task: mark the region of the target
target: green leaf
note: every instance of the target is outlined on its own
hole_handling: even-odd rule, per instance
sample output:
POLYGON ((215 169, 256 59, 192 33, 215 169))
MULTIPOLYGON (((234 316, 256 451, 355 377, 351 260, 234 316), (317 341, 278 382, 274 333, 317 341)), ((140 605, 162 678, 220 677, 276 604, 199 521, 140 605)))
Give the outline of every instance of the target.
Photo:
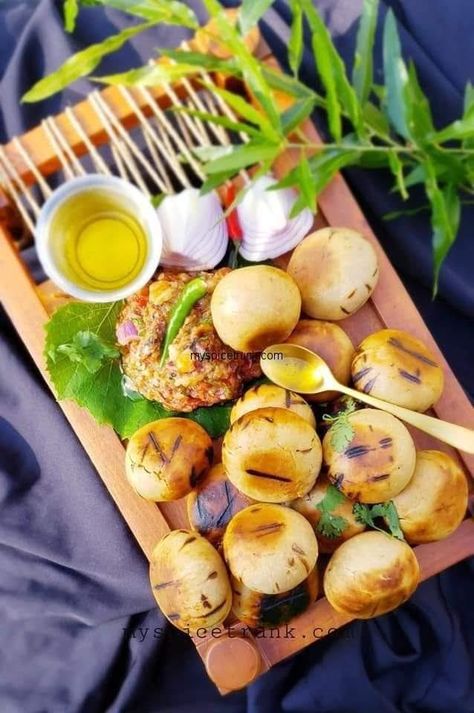
POLYGON ((387 135, 391 131, 387 117, 371 102, 367 101, 363 108, 363 116, 370 129, 374 130, 377 134, 387 135))
POLYGON ((284 111, 281 117, 281 123, 284 134, 288 135, 306 119, 310 116, 315 106, 315 102, 314 98, 308 97, 292 103, 292 106, 284 111))
POLYGON ((434 273, 433 296, 437 293, 440 270, 444 260, 456 238, 460 220, 460 199, 455 185, 449 184, 442 187, 438 184, 435 167, 428 160, 425 164, 426 175, 425 189, 431 205, 431 222, 433 233, 432 239, 434 262, 434 273))
POLYGON ((292 13, 292 18, 290 36, 288 43, 288 62, 295 78, 297 78, 303 55, 303 12, 299 0, 290 0, 290 4, 292 13))
POLYGON ((410 62, 408 72, 408 80, 407 85, 404 91, 408 128, 410 136, 421 144, 425 143, 427 138, 434 130, 434 128, 431 110, 428 100, 419 83, 414 62, 410 62))
POLYGON ((396 185, 401 196, 405 201, 408 197, 408 193, 404 179, 403 169, 403 165, 397 152, 393 150, 389 150, 388 153, 389 165, 392 172, 396 180, 396 185))
POLYGON ((279 132, 275 130, 265 113, 250 104, 246 99, 235 93, 215 86, 206 82, 202 82, 203 86, 209 89, 209 91, 219 96, 242 117, 248 121, 260 127, 261 131, 270 139, 278 142, 281 138, 279 132))
POLYGON ((317 93, 295 78, 266 66, 263 66, 262 69, 264 78, 270 88, 296 98, 302 99, 311 96, 321 105, 325 104, 322 99, 317 93))
POLYGON ((100 4, 120 10, 127 13, 150 21, 154 23, 163 23, 173 25, 177 25, 193 29, 197 29, 199 25, 197 18, 192 9, 182 2, 175 0, 99 0, 100 4))
MULTIPOLYGON (((118 315, 122 307, 122 302, 112 304, 70 303, 58 309, 46 325, 45 356, 49 373, 59 399, 72 399, 81 406, 87 408, 98 422, 110 424, 122 438, 128 438, 141 426, 151 421, 173 415, 159 404, 145 399, 133 400, 124 396, 122 388, 122 376, 118 359, 104 356, 98 369, 88 370, 83 360, 71 360, 71 355, 59 348, 63 345, 76 343, 79 333, 95 334, 91 341, 94 350, 98 345, 110 345, 115 343, 115 328, 118 315)), ((214 437, 224 434, 229 422, 229 405, 198 409, 185 417, 197 420, 214 437)))
POLYGON ((425 182, 426 178, 426 170, 424 164, 418 164, 406 175, 405 180, 405 186, 408 188, 412 186, 420 184, 425 182))
MULTIPOLYGON (((208 163, 204 167, 206 174, 211 175, 218 173, 228 172, 232 174, 237 172, 241 169, 253 165, 262 161, 273 161, 280 151, 279 145, 260 142, 258 141, 252 141, 243 145, 231 145, 226 147, 219 155, 215 153, 208 163)), ((194 150, 200 160, 206 160, 203 156, 209 156, 208 147, 204 147, 204 150, 198 148, 194 150)), ((214 148, 225 148, 223 147, 211 147, 214 148)))
POLYGON ((64 0, 63 10, 64 16, 64 25, 67 32, 71 33, 75 30, 76 21, 79 10, 78 0, 64 0))
POLYGON ((300 192, 297 200, 293 206, 290 214, 290 218, 294 217, 306 207, 314 213, 316 212, 316 198, 315 185, 309 163, 306 157, 303 156, 300 160, 296 168, 296 174, 297 183, 300 192))
MULTIPOLYGON (((358 151, 354 149, 349 149, 345 147, 326 149, 323 144, 319 152, 308 159, 308 163, 311 171, 312 180, 314 185, 314 191, 316 198, 338 171, 346 166, 356 163, 360 155, 358 151)), ((275 190, 292 186, 298 187, 300 178, 297 166, 287 173, 286 176, 268 190, 275 190)))
POLYGON ((169 110, 177 113, 184 114, 197 118, 205 122, 211 123, 225 128, 236 133, 241 132, 249 135, 260 136, 259 130, 255 128, 255 126, 232 119, 227 116, 208 113, 203 111, 195 110, 185 106, 172 106, 169 110))
POLYGON ((373 51, 379 4, 379 0, 364 0, 363 8, 358 30, 352 77, 352 82, 358 99, 361 104, 365 104, 369 97, 373 82, 373 51))
POLYGON ((316 9, 313 5, 312 0, 300 0, 312 32, 312 46, 317 68, 327 93, 326 98, 327 102, 328 120, 330 131, 335 140, 340 140, 342 131, 341 116, 341 107, 343 107, 358 134, 362 136, 364 132, 361 107, 355 93, 348 79, 344 62, 334 46, 329 32, 316 9))
POLYGON ((355 503, 353 506, 353 515, 357 521, 371 528, 382 532, 388 534, 383 528, 379 527, 375 521, 378 518, 383 518, 389 529, 390 535, 400 540, 404 540, 404 536, 400 527, 398 515, 393 501, 389 501, 384 503, 369 505, 361 503, 355 503))
POLYGON ((280 127, 280 119, 278 107, 263 74, 262 63, 254 56, 237 30, 229 20, 223 8, 217 0, 203 0, 207 10, 216 23, 217 32, 240 66, 243 78, 248 87, 267 114, 268 119, 277 131, 280 127))
POLYGON ((118 34, 108 38, 100 43, 92 45, 69 58, 57 71, 39 81, 22 97, 22 102, 35 102, 46 98, 62 90, 72 82, 91 73, 105 56, 120 49, 128 40, 152 26, 149 22, 122 31, 118 34))
POLYGON ((121 73, 97 77, 93 77, 94 80, 100 83, 111 85, 142 86, 150 87, 158 85, 163 81, 172 83, 178 81, 184 77, 197 74, 195 65, 175 64, 177 65, 156 63, 156 64, 147 65, 121 73))
POLYGON ((348 524, 347 520, 343 517, 333 514, 333 512, 338 506, 346 501, 345 496, 337 490, 336 486, 329 485, 323 498, 316 506, 316 509, 320 511, 321 516, 315 531, 328 538, 335 538, 340 536, 346 528, 348 524))
POLYGON ((356 410, 356 404, 354 400, 349 398, 347 402, 346 408, 335 416, 324 414, 322 418, 326 422, 331 423, 329 431, 331 445, 337 453, 342 453, 354 438, 355 432, 353 427, 349 420, 349 415, 356 410))
MULTIPOLYGON (((84 330, 76 333, 73 338, 72 342, 62 344, 57 347, 56 353, 64 354, 69 358, 71 362, 81 364, 92 374, 97 372, 101 367, 104 361, 110 359, 119 359, 120 353, 116 347, 107 343, 99 336, 89 330, 84 330)), ((56 355, 50 352, 49 356, 56 362, 56 355)))
POLYGON ((452 140, 457 140, 472 139, 474 136, 474 113, 473 115, 455 121, 438 132, 434 133, 431 138, 435 140, 439 143, 443 143, 452 140))
POLYGON ((273 4, 274 0, 243 0, 240 10, 239 24, 242 35, 246 35, 259 21, 269 7, 273 4))
POLYGON ((405 102, 405 88, 408 83, 408 72, 401 55, 401 47, 395 18, 393 11, 389 9, 386 16, 383 35, 383 54, 384 72, 386 87, 386 106, 389 118, 396 131, 405 138, 409 138, 409 132, 406 119, 405 102))

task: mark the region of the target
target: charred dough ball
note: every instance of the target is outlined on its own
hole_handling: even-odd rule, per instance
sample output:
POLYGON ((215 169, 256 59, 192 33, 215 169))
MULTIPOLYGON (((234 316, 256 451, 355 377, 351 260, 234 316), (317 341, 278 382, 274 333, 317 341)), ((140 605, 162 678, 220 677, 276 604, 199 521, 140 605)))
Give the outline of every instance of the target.
POLYGON ((232 409, 230 416, 230 422, 232 423, 246 413, 260 408, 271 407, 287 408, 302 417, 315 429, 315 418, 311 408, 301 396, 293 392, 289 391, 274 384, 267 383, 263 383, 248 389, 236 403, 232 409))
POLYGON ((219 547, 227 524, 236 513, 249 505, 253 504, 253 500, 249 498, 239 491, 226 476, 222 463, 214 466, 208 473, 205 478, 187 497, 187 511, 189 522, 191 527, 209 540, 214 546, 219 547))
POLYGON ((304 612, 316 599, 318 594, 318 570, 316 566, 304 581, 295 587, 284 593, 273 595, 263 594, 251 590, 232 576, 231 581, 233 597, 232 610, 237 619, 251 628, 270 627, 278 627, 304 612))
POLYGON ((414 472, 416 453, 414 444, 409 432, 403 423, 388 413, 374 409, 362 409, 349 415, 348 420, 353 429, 353 438, 339 453, 334 446, 334 426, 329 429, 323 440, 324 461, 328 468, 329 479, 348 498, 365 503, 378 503, 391 499, 403 490, 410 480, 414 472))
POLYGON ((287 409, 269 407, 255 410, 243 415, 231 425, 224 438, 222 449, 222 459, 227 476, 240 491, 254 500, 268 502, 285 502, 301 496, 310 490, 320 470, 322 457, 320 440, 314 429, 300 416, 287 409))
POLYGON ((303 516, 289 508, 279 505, 259 503, 237 513, 227 527, 223 540, 224 556, 233 576, 251 590, 265 594, 277 594, 291 590, 306 579, 315 566, 318 553, 317 541, 312 527, 303 516))
POLYGON ((399 516, 401 528, 408 542, 418 544, 440 540, 451 534, 462 522, 468 506, 468 489, 466 477, 460 466, 447 454, 436 450, 417 451, 414 475, 404 490, 393 499, 399 516))
POLYGON ((366 619, 380 615, 395 609, 410 597, 419 583, 420 573, 418 562, 412 549, 404 542, 381 532, 372 531, 359 534, 342 544, 332 556, 324 575, 324 592, 329 602, 337 611, 359 619, 366 619))
POLYGON ((302 298, 303 312, 313 318, 325 320, 340 320, 357 311, 368 299, 374 290, 378 277, 378 266, 376 254, 370 242, 357 232, 346 228, 337 228, 327 227, 310 234, 295 249, 288 265, 288 272, 295 280, 300 290, 302 298))
POLYGON ((348 499, 346 499, 335 507, 331 512, 333 516, 344 519, 346 524, 341 534, 336 537, 327 537, 317 529, 322 517, 322 512, 317 507, 326 495, 328 488, 331 484, 327 477, 322 473, 309 493, 303 497, 290 502, 290 506, 304 516, 312 525, 316 533, 320 552, 325 553, 331 553, 345 541, 365 530, 365 526, 357 521, 352 513, 353 502, 348 499))
POLYGON ((443 371, 432 352, 419 340, 407 333, 397 330, 385 329, 372 334, 362 341, 357 350, 352 365, 352 378, 355 386, 359 390, 385 400, 413 410, 424 411, 433 405, 442 394, 444 382, 443 371))
POLYGON ((212 441, 206 431, 196 422, 182 418, 166 418, 145 425, 132 436, 126 449, 126 474, 131 485, 144 498, 155 501, 166 501, 178 499, 188 494, 202 479, 212 463, 213 453, 212 441))
POLYGON ((272 344, 284 341, 294 328, 299 318, 301 307, 301 297, 297 286, 292 278, 282 270, 268 265, 257 265, 234 270, 226 275, 216 286, 211 299, 211 312, 214 326, 221 340, 236 350, 244 352, 260 351, 272 344))
POLYGON ((153 592, 160 609, 169 621, 179 629, 194 631, 202 627, 209 628, 221 624, 229 613, 232 601, 230 581, 223 560, 211 544, 204 538, 195 532, 184 530, 175 530, 164 536, 153 551, 150 568, 150 578, 153 592))
MULTIPOLYGON (((328 365, 337 381, 346 385, 350 382, 351 365, 354 354, 354 348, 352 342, 342 328, 335 324, 325 321, 304 319, 299 321, 295 329, 288 338, 287 342, 305 347, 320 356, 328 365)), ((337 397, 339 392, 327 391, 307 396, 308 400, 320 402, 328 401, 337 397)))

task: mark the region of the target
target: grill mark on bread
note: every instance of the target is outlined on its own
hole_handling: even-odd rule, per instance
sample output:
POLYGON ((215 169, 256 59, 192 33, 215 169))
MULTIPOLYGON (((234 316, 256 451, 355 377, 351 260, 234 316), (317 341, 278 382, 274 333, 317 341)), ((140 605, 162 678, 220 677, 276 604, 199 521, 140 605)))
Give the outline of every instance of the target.
POLYGON ((300 555, 304 555, 306 554, 305 552, 300 546, 295 543, 293 543, 291 547, 292 551, 300 555))
POLYGON ((352 459, 361 457, 376 449, 366 445, 362 444, 361 445, 357 445, 347 448, 344 452, 344 454, 347 458, 352 459))
POLYGON ((172 459, 179 447, 181 443, 182 439, 182 435, 178 435, 175 440, 172 449, 170 459, 172 459))
POLYGON ((154 587, 153 588, 158 591, 178 584, 179 580, 173 579, 174 580, 170 580, 154 585, 154 587))
POLYGON ((223 519, 231 507, 234 500, 235 495, 230 496, 228 482, 224 480, 224 489, 227 503, 224 509, 219 516, 216 522, 217 527, 221 526, 223 519))
POLYGON ((174 621, 178 620, 180 619, 180 615, 177 613, 172 613, 167 615, 169 620, 174 621))
POLYGON ((399 374, 405 379, 413 383, 420 384, 421 384, 422 381, 420 377, 415 374, 413 374, 402 369, 398 369, 399 374))
POLYGON ((183 544, 180 549, 180 551, 187 545, 195 541, 196 540, 196 536, 193 535, 193 536, 188 537, 183 544))
POLYGON ((169 459, 164 452, 162 448, 156 438, 153 432, 149 431, 148 437, 153 447, 160 457, 164 465, 165 464, 169 464, 169 459))
POLYGON ((375 482, 388 479, 390 476, 390 474, 388 473, 382 473, 384 474, 380 474, 372 476, 369 477, 368 480, 371 481, 375 482))
POLYGON ((247 469, 245 472, 250 475, 252 475, 256 477, 265 478, 276 481, 281 482, 291 482, 291 478, 274 474, 267 473, 262 471, 251 469, 247 469))
POLYGON ((350 311, 346 309, 341 305, 340 308, 343 313, 347 315, 350 315, 351 313, 350 311))
POLYGON ((365 367, 355 374, 354 373, 353 378, 354 384, 365 376, 371 371, 372 371, 372 367, 365 367))
POLYGON ((203 605, 205 609, 211 609, 212 607, 207 597, 204 593, 201 593, 201 597, 200 598, 203 605))
POLYGON ((250 531, 257 535, 257 537, 262 537, 279 531, 284 527, 284 523, 274 522, 276 523, 271 523, 263 525, 258 526, 250 531))
POLYGON ((393 440, 391 437, 383 437, 379 442, 379 446, 383 449, 385 449, 391 447, 393 440))
POLYGON ((424 355, 420 353, 410 349, 403 344, 400 340, 394 337, 389 337, 388 344, 410 355, 428 365, 434 367, 438 367, 438 364, 424 355))
POLYGON ((366 382, 366 383, 363 388, 363 393, 369 394, 371 391, 379 375, 375 375, 373 378, 366 382))
POLYGON ((212 580, 216 578, 217 578, 218 574, 219 573, 215 570, 214 570, 208 575, 207 580, 212 580))
POLYGON ((212 616, 215 613, 221 609, 226 605, 227 601, 225 598, 223 601, 204 615, 198 618, 204 618, 212 616))

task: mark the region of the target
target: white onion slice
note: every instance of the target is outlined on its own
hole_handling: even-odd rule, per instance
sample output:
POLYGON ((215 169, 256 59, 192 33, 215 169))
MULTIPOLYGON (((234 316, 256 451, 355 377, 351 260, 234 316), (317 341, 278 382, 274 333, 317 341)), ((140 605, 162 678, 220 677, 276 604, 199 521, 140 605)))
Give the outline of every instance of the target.
POLYGON ((311 229, 313 222, 313 215, 309 209, 304 209, 295 218, 290 218, 291 209, 297 198, 297 193, 292 187, 273 191, 266 190, 277 182, 272 175, 266 175, 259 178, 247 191, 237 210, 243 237, 240 248, 241 255, 246 259, 252 261, 258 261, 275 258, 293 249, 311 229))
POLYGON ((177 194, 166 196, 157 209, 163 233, 163 246, 160 264, 165 267, 192 271, 212 269, 223 259, 228 246, 228 234, 223 210, 218 196, 215 190, 201 197, 199 190, 194 188, 188 188, 177 194))

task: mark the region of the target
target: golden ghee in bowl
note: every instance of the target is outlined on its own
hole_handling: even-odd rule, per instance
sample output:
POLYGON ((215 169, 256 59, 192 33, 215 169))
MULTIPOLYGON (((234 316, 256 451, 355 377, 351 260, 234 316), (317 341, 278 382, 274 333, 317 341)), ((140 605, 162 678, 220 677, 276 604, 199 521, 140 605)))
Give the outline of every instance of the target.
POLYGON ((66 292, 83 300, 105 302, 123 298, 140 289, 152 276, 157 269, 161 253, 162 240, 161 227, 155 210, 148 197, 131 184, 115 177, 92 175, 70 181, 54 192, 43 207, 36 227, 36 241, 39 258, 47 275, 66 292))

